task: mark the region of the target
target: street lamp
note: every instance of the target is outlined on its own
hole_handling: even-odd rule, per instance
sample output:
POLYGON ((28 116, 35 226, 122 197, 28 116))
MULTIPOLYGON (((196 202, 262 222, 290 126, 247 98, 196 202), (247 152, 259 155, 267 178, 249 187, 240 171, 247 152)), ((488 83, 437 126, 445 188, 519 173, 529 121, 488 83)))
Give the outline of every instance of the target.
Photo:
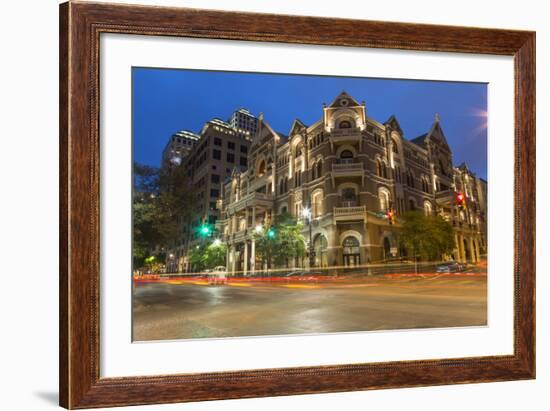
POLYGON ((312 235, 312 217, 310 208, 306 207, 305 206, 302 210, 302 216, 307 222, 309 226, 309 245, 308 249, 309 253, 309 264, 310 270, 315 264, 315 254, 313 246, 312 235))
POLYGON ((213 245, 216 246, 216 247, 221 245, 221 240, 218 238, 213 241, 213 245))

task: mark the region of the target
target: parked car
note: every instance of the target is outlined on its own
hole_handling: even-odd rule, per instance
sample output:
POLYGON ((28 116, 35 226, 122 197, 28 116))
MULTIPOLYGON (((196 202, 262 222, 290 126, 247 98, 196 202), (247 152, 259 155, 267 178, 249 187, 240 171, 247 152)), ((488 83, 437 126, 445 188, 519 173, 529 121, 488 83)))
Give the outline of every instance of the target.
POLYGON ((454 261, 450 261, 437 266, 436 271, 438 273, 455 273, 462 272, 466 269, 464 265, 454 261))

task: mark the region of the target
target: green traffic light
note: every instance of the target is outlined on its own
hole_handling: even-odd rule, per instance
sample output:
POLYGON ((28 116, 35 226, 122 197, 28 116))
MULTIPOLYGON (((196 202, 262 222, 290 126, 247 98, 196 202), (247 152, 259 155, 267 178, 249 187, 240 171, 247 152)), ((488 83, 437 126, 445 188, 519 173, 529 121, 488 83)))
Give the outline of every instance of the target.
POLYGON ((268 238, 274 238, 276 234, 275 230, 272 228, 270 228, 267 233, 268 238))
POLYGON ((210 227, 207 225, 202 225, 200 228, 200 234, 204 236, 206 236, 210 234, 210 227))

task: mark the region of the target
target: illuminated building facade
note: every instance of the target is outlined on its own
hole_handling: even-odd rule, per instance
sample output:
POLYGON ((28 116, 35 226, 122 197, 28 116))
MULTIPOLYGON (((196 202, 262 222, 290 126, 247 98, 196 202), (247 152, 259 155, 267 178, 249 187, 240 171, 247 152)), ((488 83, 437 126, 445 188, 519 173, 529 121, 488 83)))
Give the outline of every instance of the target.
POLYGON ((486 252, 486 182, 478 178, 463 164, 457 167, 453 165, 451 150, 446 140, 437 113, 429 132, 412 140, 406 140, 397 119, 393 115, 384 124, 368 117, 365 102, 360 103, 343 91, 330 105, 323 105, 321 118, 309 126, 295 119, 287 136, 274 130, 260 114, 248 154, 248 165, 245 169, 235 170, 226 184, 218 204, 221 214, 217 224, 228 247, 227 265, 230 272, 252 273, 263 268, 255 252, 255 229, 271 225, 275 215, 286 212, 299 219, 304 219, 303 209, 310 210, 311 217, 305 224, 303 233, 312 257, 293 262, 292 266, 308 266, 310 259, 315 267, 340 266, 352 267, 362 264, 395 260, 408 252, 399 246, 400 215, 409 210, 420 210, 427 214, 437 213, 453 225, 456 245, 452 255, 441 257, 476 263, 486 252), (313 239, 309 245, 309 229, 313 239), (395 218, 387 218, 392 212, 395 218))

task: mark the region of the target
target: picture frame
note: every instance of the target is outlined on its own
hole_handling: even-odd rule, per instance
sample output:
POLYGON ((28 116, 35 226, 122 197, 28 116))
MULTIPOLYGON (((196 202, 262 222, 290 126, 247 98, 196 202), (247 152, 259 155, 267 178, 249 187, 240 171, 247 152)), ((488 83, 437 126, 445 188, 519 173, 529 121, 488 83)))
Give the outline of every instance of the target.
POLYGON ((60 323, 60 406, 71 409, 317 393, 530 379, 535 378, 535 32, 325 18, 213 11, 180 8, 69 2, 60 5, 60 323), (515 142, 514 191, 514 354, 510 355, 319 366, 114 378, 100 378, 100 198, 99 125, 100 37, 103 33, 269 42, 441 52, 453 52, 513 56, 515 81, 514 122, 515 142))

